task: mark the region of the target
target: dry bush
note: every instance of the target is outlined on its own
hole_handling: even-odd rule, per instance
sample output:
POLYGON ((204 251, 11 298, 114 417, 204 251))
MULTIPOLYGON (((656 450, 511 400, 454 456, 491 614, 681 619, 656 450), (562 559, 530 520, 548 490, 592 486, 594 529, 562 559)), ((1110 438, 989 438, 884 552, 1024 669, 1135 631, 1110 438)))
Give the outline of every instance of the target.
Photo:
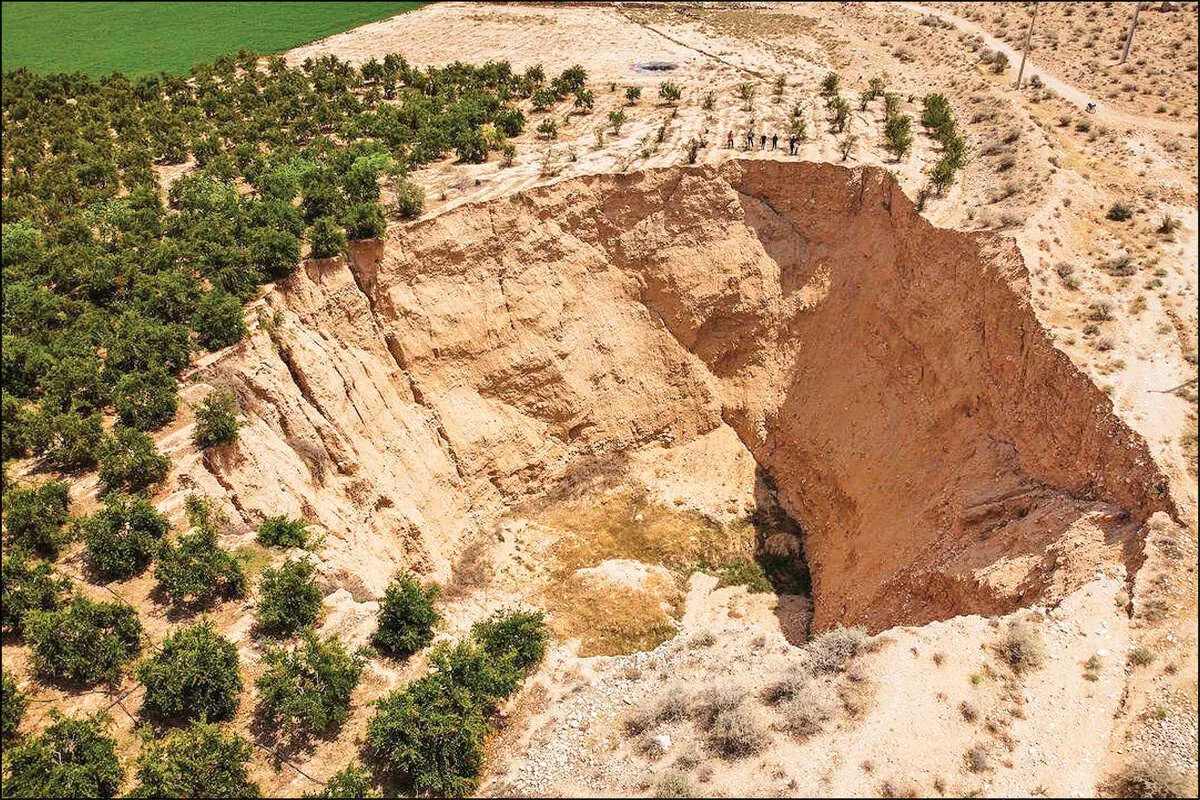
POLYGON ((691 711, 699 723, 707 729, 711 729, 720 714, 740 708, 746 696, 744 691, 736 687, 728 686, 715 686, 707 689, 699 695, 691 711))
POLYGON ((780 678, 764 687, 760 694, 762 701, 768 705, 776 705, 791 699, 800 692, 811 682, 811 678, 806 669, 797 666, 792 668, 780 678))
POLYGON ((1195 796, 1186 774, 1174 766, 1163 760, 1152 758, 1148 760, 1129 764, 1122 768, 1111 782, 1111 790, 1115 796, 1134 798, 1178 798, 1195 796))
POLYGON ((977 773, 985 771, 989 768, 990 761, 986 749, 980 745, 974 745, 965 753, 964 757, 965 765, 969 771, 977 773))
POLYGON ((807 643, 804 648, 807 655, 810 668, 815 672, 842 672, 850 660, 856 656, 863 647, 868 637, 864 629, 860 627, 837 627, 819 635, 807 643))
POLYGON ((780 729, 797 738, 804 739, 819 733, 824 729, 825 723, 832 719, 836 710, 835 703, 828 693, 828 687, 810 681, 779 707, 780 729))
POLYGON ((687 774, 679 770, 671 769, 661 774, 654 786, 653 795, 661 798, 690 797, 694 796, 694 790, 687 774))
POLYGON ((769 737, 765 729, 749 709, 740 706, 718 712, 709 731, 709 741, 716 753, 725 758, 741 758, 760 752, 768 743, 769 737))
POLYGON ((626 718, 624 725, 626 732, 632 736, 637 736, 659 724, 680 721, 687 716, 690 704, 689 694, 684 687, 676 685, 668 688, 664 694, 655 703, 638 708, 626 718))
POLYGON ((964 720, 968 722, 973 722, 978 719, 979 713, 977 709, 971 703, 964 701, 959 704, 959 710, 964 720))
POLYGON ((1018 673, 1042 667, 1045 657, 1044 646, 1040 632, 1028 622, 1020 621, 1011 621, 999 645, 1000 653, 1014 671, 1018 673))

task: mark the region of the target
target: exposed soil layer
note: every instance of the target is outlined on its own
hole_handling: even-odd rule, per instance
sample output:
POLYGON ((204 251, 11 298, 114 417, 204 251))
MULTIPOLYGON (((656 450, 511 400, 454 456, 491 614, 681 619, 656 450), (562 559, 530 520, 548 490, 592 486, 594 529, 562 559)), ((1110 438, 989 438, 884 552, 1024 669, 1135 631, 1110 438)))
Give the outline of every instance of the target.
POLYGON ((233 452, 202 466, 243 504, 235 510, 247 521, 300 503, 332 533, 326 562, 343 567, 333 581, 375 594, 398 563, 443 575, 468 536, 524 501, 549 492, 597 458, 620 459, 650 448, 680 448, 728 425, 776 482, 783 507, 806 524, 817 628, 858 621, 873 629, 1054 601, 1091 578, 1097 565, 1139 559, 1139 528, 1154 510, 1173 510, 1164 480, 1141 439, 1114 416, 1108 399, 1056 349, 1029 307, 1025 270, 1016 247, 1000 236, 940 230, 923 220, 884 169, 737 160, 724 165, 580 178, 492 202, 468 205, 357 247, 349 262, 311 262, 267 299, 285 314, 270 332, 206 368, 212 380, 232 380, 246 400, 250 424, 233 452))

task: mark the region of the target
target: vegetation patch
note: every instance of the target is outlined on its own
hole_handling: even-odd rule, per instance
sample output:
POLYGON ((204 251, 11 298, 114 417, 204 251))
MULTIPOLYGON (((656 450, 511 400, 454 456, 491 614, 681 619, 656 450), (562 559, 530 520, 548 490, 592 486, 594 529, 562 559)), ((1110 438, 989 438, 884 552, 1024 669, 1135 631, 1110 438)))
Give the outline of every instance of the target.
POLYGON ((475 627, 471 639, 452 646, 442 646, 430 655, 431 672, 379 701, 377 711, 368 726, 367 742, 370 752, 388 774, 413 792, 464 797, 475 789, 482 761, 484 740, 491 729, 490 719, 501 701, 510 695, 536 663, 528 660, 543 653, 546 633, 540 613, 520 616, 504 613, 475 627))

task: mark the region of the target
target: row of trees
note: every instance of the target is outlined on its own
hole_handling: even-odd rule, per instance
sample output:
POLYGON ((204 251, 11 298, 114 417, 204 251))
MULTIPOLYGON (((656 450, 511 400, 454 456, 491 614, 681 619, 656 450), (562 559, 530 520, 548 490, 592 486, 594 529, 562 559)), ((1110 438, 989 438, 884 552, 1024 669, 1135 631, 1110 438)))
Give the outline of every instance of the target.
POLYGON ((5 75, 0 99, 3 115, 3 458, 44 455, 56 470, 93 469, 101 453, 100 413, 113 408, 123 427, 152 432, 171 420, 177 407, 175 376, 196 349, 216 350, 238 342, 246 333, 241 308, 261 283, 286 277, 306 251, 315 258, 336 255, 348 241, 381 236, 387 224, 379 182, 394 177, 402 217, 421 213, 421 191, 402 176, 415 167, 454 153, 463 161, 480 162, 525 127, 522 103, 535 97, 553 104, 585 90, 586 72, 575 66, 549 81, 539 66, 517 75, 506 62, 417 69, 395 54, 356 68, 331 56, 292 67, 281 58, 243 52, 194 69, 189 79, 164 75, 130 79, 117 73, 97 80, 82 74, 39 75, 22 69, 5 75), (159 184, 163 167, 193 167, 172 181, 164 203, 159 184))
MULTIPOLYGON (((420 791, 460 795, 474 787, 491 713, 542 658, 546 646, 541 613, 504 612, 475 625, 470 641, 437 649, 432 655, 433 672, 382 699, 368 730, 368 748, 386 774, 420 791)), ((137 763, 138 784, 131 796, 259 796, 258 787, 249 780, 245 765, 253 751, 251 743, 218 725, 234 717, 243 688, 236 645, 218 633, 209 620, 175 630, 135 672, 145 690, 140 715, 149 722, 180 725, 163 737, 154 737, 149 726, 137 763)), ((350 701, 370 651, 351 653, 335 638, 318 638, 307 622, 294 645, 268 644, 262 660, 264 669, 256 680, 257 715, 272 738, 299 740, 336 730, 349 715, 350 701)), ((38 669, 77 686, 115 679, 140 648, 141 627, 134 609, 121 603, 95 602, 76 595, 66 606, 26 612, 20 621, 38 669)), ((55 718, 43 732, 17 744, 6 762, 6 795, 34 797, 65 791, 72 796, 112 797, 125 776, 105 716, 55 718)), ((439 615, 433 607, 437 587, 423 587, 412 575, 401 575, 393 582, 381 606, 375 642, 395 657, 406 657, 429 644, 439 615)), ((319 797, 375 796, 367 772, 352 764, 334 776, 319 797)), ((4 672, 4 739, 14 739, 26 702, 11 674, 4 672)))

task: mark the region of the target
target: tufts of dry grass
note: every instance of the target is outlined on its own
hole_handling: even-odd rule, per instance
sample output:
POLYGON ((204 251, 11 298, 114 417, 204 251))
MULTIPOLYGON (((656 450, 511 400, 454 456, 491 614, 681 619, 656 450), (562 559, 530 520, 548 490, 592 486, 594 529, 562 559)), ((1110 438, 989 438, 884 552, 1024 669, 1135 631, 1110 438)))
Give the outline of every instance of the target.
POLYGON ((1039 631, 1030 623, 1023 621, 1011 621, 998 645, 999 653, 1015 672, 1020 673, 1040 668, 1044 662, 1045 655, 1043 642, 1039 631))

